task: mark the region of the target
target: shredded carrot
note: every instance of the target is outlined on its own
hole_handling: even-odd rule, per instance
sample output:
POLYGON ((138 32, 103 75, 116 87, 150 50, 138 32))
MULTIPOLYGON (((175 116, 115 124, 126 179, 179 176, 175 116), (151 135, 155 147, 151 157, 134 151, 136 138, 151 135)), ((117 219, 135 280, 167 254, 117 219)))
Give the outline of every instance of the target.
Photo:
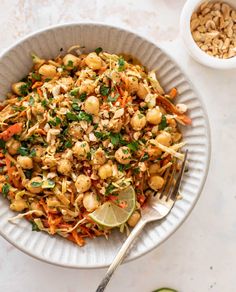
POLYGON ((32 89, 38 88, 39 87, 43 85, 43 82, 38 81, 36 82, 32 85, 32 89))
POLYGON ((36 133, 43 135, 47 135, 46 131, 44 129, 38 128, 40 129, 36 129, 35 132, 36 133))
POLYGON ((169 93, 169 95, 171 98, 175 98, 177 96, 178 92, 176 88, 175 87, 171 89, 169 93))
POLYGON ((37 92, 40 97, 44 96, 43 95, 43 94, 42 90, 38 87, 37 88, 37 92))
POLYGON ((183 114, 180 113, 174 104, 173 104, 168 100, 164 97, 160 95, 158 95, 156 99, 157 105, 161 106, 168 112, 176 114, 179 120, 180 120, 186 125, 190 125, 192 124, 192 120, 187 116, 183 114))
POLYGON ((1 133, 0 134, 0 139, 3 139, 4 141, 8 141, 13 135, 18 134, 22 131, 22 123, 17 123, 13 125, 12 125, 7 129, 1 133))
MULTIPOLYGON (((76 242, 79 246, 83 246, 85 242, 83 238, 80 236, 78 234, 76 230, 73 230, 71 233, 74 240, 74 242, 76 242)), ((68 239, 70 240, 69 237, 68 239)))

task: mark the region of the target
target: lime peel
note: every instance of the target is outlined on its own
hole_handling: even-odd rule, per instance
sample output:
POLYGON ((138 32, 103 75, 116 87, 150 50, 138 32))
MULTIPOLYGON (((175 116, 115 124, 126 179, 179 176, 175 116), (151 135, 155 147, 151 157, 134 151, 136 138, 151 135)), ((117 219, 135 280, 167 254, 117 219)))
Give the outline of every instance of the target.
POLYGON ((108 201, 103 204, 96 209, 95 211, 88 215, 91 219, 100 225, 111 228, 117 227, 125 223, 129 218, 132 214, 135 208, 136 202, 136 197, 135 192, 132 186, 130 186, 125 189, 120 191, 117 197, 118 202, 119 201, 126 202, 126 207, 122 208, 113 202, 108 201))

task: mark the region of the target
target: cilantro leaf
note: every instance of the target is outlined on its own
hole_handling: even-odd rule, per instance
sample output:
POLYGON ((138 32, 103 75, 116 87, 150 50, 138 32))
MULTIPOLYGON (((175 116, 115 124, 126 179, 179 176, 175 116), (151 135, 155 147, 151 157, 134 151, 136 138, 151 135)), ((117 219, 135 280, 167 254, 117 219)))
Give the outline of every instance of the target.
POLYGON ((96 54, 99 55, 99 53, 103 51, 104 50, 100 47, 99 47, 95 49, 96 54))
POLYGON ((66 116, 69 121, 77 121, 78 119, 76 115, 76 114, 69 112, 68 113, 67 111, 66 116))
POLYGON ((29 149, 23 146, 19 147, 21 148, 18 148, 17 152, 22 156, 28 156, 29 154, 29 149))
POLYGON ((26 96, 28 93, 28 88, 29 90, 28 85, 29 84, 22 84, 19 89, 21 95, 26 96))
POLYGON ((108 195, 112 193, 112 192, 115 188, 115 187, 111 182, 106 189, 105 191, 105 195, 108 195))
POLYGON ((73 103, 72 106, 72 108, 76 111, 80 111, 81 109, 78 105, 77 103, 73 103))
POLYGON ((43 182, 41 182, 33 181, 32 183, 31 181, 31 186, 34 187, 38 187, 42 186, 43 182))
POLYGON ((84 120, 88 122, 92 122, 93 120, 92 115, 89 114, 83 111, 80 111, 78 115, 77 114, 78 120, 84 120))
POLYGON ((137 141, 133 141, 128 144, 127 145, 128 148, 132 151, 137 151, 139 147, 139 143, 137 141))
POLYGON ((41 75, 38 73, 33 72, 31 75, 32 79, 37 80, 35 81, 40 81, 41 79, 41 75))
POLYGON ((125 59, 124 61, 123 57, 120 57, 118 60, 118 70, 119 72, 124 71, 125 67, 125 59))
POLYGON ((79 88, 75 88, 71 90, 70 93, 71 96, 77 96, 79 92, 79 88))
POLYGON ((110 133, 110 137, 111 143, 115 146, 119 145, 121 140, 122 140, 121 134, 119 133, 110 133))
POLYGON ((140 161, 142 162, 148 160, 149 158, 149 157, 148 153, 145 153, 141 159, 140 161))
POLYGON ((107 99, 107 102, 116 102, 119 96, 119 94, 117 94, 113 97, 112 97, 109 95, 107 99))
POLYGON ((0 147, 1 149, 5 149, 5 146, 6 142, 4 140, 0 139, 0 147))
POLYGON ((34 99, 32 96, 30 96, 29 103, 30 106, 34 105, 35 100, 34 99))
POLYGON ((110 88, 103 84, 102 84, 100 88, 100 94, 103 96, 108 96, 108 95, 110 92, 110 88))
POLYGON ((162 115, 162 118, 160 123, 158 127, 159 130, 164 130, 167 126, 167 120, 165 115, 162 115))
POLYGON ((34 221, 30 221, 30 222, 32 226, 32 231, 34 231, 39 232, 40 230, 37 225, 34 221))
POLYGON ((4 198, 6 198, 8 194, 10 189, 10 185, 7 183, 5 183, 2 187, 2 194, 4 198))
POLYGON ((102 140, 102 141, 108 138, 109 134, 110 133, 107 133, 95 131, 94 133, 95 137, 102 140))
POLYGON ((87 97, 87 93, 83 92, 85 93, 80 94, 80 97, 79 98, 82 102, 85 101, 86 97, 87 97))

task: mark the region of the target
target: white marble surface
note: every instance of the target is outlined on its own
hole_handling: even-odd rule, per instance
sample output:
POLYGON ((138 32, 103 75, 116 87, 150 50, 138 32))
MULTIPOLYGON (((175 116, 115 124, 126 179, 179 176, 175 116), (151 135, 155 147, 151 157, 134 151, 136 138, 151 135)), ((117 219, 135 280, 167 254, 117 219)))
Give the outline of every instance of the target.
MULTIPOLYGON (((179 37, 178 30, 179 19, 184 0, 53 0, 0 0, 0 50, 4 49, 18 39, 35 30, 54 24, 73 21, 97 21, 109 23, 132 29, 149 38, 160 46, 175 58, 185 71, 201 94, 207 107, 211 125, 212 135, 212 159, 208 179, 199 202, 190 216, 180 229, 164 244, 147 255, 130 263, 121 266, 115 275, 107 290, 113 292, 127 291, 132 292, 150 292, 156 288, 163 286, 167 286, 175 288, 182 292, 208 292, 236 291, 235 265, 236 261, 236 218, 235 214, 236 198, 235 170, 236 158, 234 152, 236 140, 236 95, 236 70, 219 71, 204 67, 189 57, 179 37)), ((52 266, 36 260, 22 253, 0 238, 0 291, 15 292, 29 291, 34 292, 92 292, 106 270, 71 270, 52 266)))

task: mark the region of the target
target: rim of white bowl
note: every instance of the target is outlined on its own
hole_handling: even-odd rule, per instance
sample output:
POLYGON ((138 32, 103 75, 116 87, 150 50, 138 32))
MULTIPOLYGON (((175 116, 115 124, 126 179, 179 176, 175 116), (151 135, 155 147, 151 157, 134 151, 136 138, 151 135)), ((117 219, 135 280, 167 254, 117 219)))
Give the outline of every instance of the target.
POLYGON ((236 56, 228 59, 219 59, 215 57, 209 55, 199 48, 197 44, 195 42, 192 36, 190 28, 190 21, 192 13, 196 10, 196 8, 200 6, 201 3, 205 1, 206 0, 187 0, 182 10, 181 16, 180 19, 180 33, 186 47, 191 56, 199 62, 209 67, 220 69, 229 69, 236 68, 236 56))
MULTIPOLYGON (((175 65, 180 68, 181 72, 184 76, 190 85, 193 91, 197 93, 197 97, 200 101, 202 108, 203 113, 203 117, 206 123, 206 131, 208 143, 206 146, 206 166, 204 175, 197 194, 189 210, 185 214, 181 221, 178 222, 173 229, 171 229, 161 241, 156 245, 146 250, 131 258, 126 259, 122 264, 127 263, 134 260, 139 258, 144 255, 150 252, 159 246, 167 240, 170 236, 176 232, 189 216, 196 204, 201 194, 206 181, 209 170, 210 163, 211 157, 211 136, 210 125, 207 112, 206 107, 201 97, 195 87, 189 79, 180 65, 164 50, 158 46, 153 42, 147 38, 137 33, 132 30, 117 26, 101 22, 89 21, 91 22, 71 22, 55 25, 49 26, 35 31, 25 36, 16 42, 12 45, 3 50, 0 54, 0 59, 7 53, 14 48, 24 41, 39 34, 56 28, 83 25, 89 25, 100 26, 108 28, 112 28, 131 33, 139 37, 162 50, 175 65)), ((18 249, 28 255, 38 260, 40 260, 51 265, 55 265, 63 268, 82 269, 99 269, 108 267, 110 265, 100 264, 92 265, 88 266, 84 265, 76 266, 78 265, 65 265, 55 261, 51 261, 40 255, 36 255, 32 252, 29 251, 4 235, 0 229, 0 235, 10 243, 18 249)))

